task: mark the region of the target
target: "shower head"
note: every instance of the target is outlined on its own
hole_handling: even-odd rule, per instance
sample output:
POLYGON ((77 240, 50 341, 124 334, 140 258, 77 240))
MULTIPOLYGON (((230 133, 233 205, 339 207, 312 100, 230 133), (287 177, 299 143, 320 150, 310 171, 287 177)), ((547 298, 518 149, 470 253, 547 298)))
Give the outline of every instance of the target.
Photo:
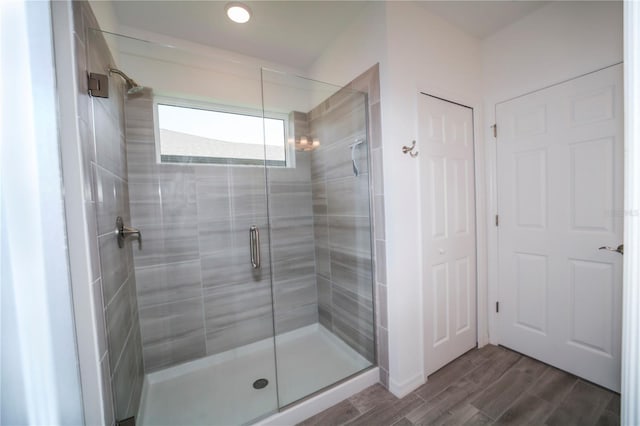
POLYGON ((127 94, 131 95, 139 92, 145 88, 140 85, 133 80, 120 70, 113 68, 109 68, 108 70, 110 74, 114 73, 120 76, 125 80, 127 88, 127 94))

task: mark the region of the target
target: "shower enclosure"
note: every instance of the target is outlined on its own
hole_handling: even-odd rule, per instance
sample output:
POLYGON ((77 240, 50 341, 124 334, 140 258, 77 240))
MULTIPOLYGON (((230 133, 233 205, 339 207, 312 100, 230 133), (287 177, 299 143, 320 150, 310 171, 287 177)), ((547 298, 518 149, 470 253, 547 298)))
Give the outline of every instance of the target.
POLYGON ((103 307, 105 311, 110 371, 117 421, 135 415, 137 424, 246 424, 268 415, 376 365, 373 279, 367 94, 215 56, 207 52, 191 52, 90 29, 88 36, 88 71, 109 79, 109 98, 92 97, 96 147, 117 171, 95 164, 92 190, 98 203, 105 198, 122 196, 118 208, 97 213, 99 223, 115 222, 117 215, 132 230, 120 249, 115 234, 105 232, 100 241, 100 255, 128 265, 118 280, 105 273, 107 259, 103 261, 103 307), (115 141, 109 148, 96 146, 104 139, 115 141), (120 131, 113 129, 113 122, 121 123, 120 131))

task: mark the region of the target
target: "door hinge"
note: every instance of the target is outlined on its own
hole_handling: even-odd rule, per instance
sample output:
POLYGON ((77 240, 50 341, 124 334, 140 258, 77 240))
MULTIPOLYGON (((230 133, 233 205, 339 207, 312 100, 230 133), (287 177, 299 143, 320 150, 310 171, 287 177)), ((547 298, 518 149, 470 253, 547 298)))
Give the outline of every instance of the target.
POLYGON ((498 227, 499 225, 499 216, 497 213, 495 216, 495 226, 498 227))
POLYGON ((499 303, 500 302, 496 301, 496 313, 499 313, 499 303))
POLYGON ((89 96, 96 97, 109 98, 109 83, 108 76, 103 74, 93 73, 89 73, 87 77, 88 78, 88 82, 89 96))
POLYGON ((495 124, 491 126, 492 130, 493 130, 493 134, 494 138, 497 138, 497 124, 495 124))

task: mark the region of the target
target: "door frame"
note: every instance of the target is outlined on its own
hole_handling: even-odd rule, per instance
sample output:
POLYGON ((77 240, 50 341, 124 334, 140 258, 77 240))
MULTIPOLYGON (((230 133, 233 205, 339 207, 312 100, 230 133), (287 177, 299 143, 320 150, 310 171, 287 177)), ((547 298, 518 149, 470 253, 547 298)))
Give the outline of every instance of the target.
MULTIPOLYGON (((471 109, 472 115, 473 143, 475 207, 476 251, 476 338, 478 348, 482 347, 490 343, 488 304, 488 251, 480 249, 488 246, 487 221, 487 215, 490 210, 488 204, 487 184, 488 172, 486 158, 487 154, 484 134, 482 130, 483 115, 480 100, 471 98, 463 94, 457 94, 431 87, 430 88, 418 87, 414 101, 415 125, 414 133, 416 137, 418 153, 422 147, 418 137, 419 125, 419 116, 418 116, 420 96, 429 96, 471 109)), ((419 285, 419 289, 421 321, 419 326, 420 338, 420 359, 423 375, 425 371, 424 356, 425 343, 424 338, 424 329, 427 316, 422 302, 424 298, 423 286, 419 285)), ((418 231, 422 236, 422 206, 419 202, 419 227, 418 231)), ((420 264, 420 283, 424 283, 424 266, 420 264)), ((423 259, 423 245, 422 242, 419 246, 419 259, 423 259)), ((419 197, 422 193, 422 188, 418 186, 419 197)), ((427 379, 426 374, 423 381, 427 379)))

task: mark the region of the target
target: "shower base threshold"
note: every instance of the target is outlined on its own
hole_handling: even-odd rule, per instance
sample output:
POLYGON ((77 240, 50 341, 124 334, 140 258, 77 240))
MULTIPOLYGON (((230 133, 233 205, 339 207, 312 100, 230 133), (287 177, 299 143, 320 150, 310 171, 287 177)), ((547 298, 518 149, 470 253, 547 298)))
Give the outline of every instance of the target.
MULTIPOLYGON (((317 395, 278 414, 278 409, 366 369, 371 363, 318 323, 276 336, 278 383, 275 376, 273 339, 267 339, 225 352, 196 360, 149 374, 145 376, 142 398, 137 423, 144 426, 181 425, 236 425, 249 424, 259 419, 269 420, 266 416, 276 413, 274 417, 284 421, 287 417, 303 419, 333 404, 330 400, 340 397, 336 402, 350 395, 340 396, 351 388, 345 382, 337 386, 338 391, 328 400, 317 395), (252 385, 262 378, 269 383, 258 390, 252 385)), ((357 392, 362 386, 356 385, 352 393, 357 392)))

